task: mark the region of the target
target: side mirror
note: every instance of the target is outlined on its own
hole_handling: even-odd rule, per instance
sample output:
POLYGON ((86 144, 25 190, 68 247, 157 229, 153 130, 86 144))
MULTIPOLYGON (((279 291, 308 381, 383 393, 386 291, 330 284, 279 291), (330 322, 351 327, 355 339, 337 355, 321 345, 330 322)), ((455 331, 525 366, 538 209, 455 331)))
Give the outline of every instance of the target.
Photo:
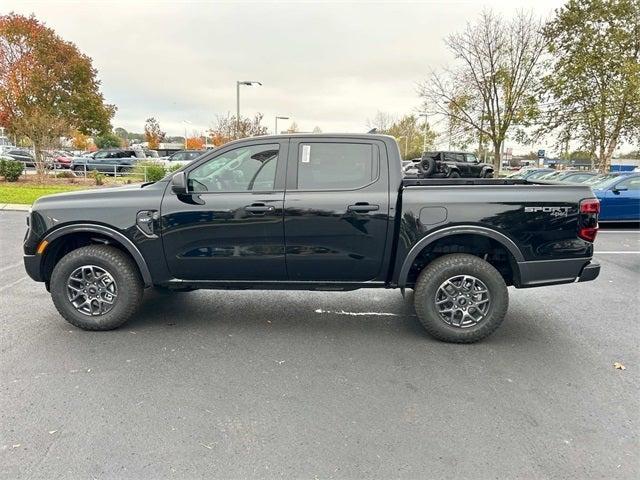
POLYGON ((171 188, 174 193, 179 194, 187 194, 187 181, 186 176, 184 172, 179 172, 172 176, 171 188))
POLYGON ((628 187, 614 187, 612 190, 614 194, 619 194, 619 192, 628 191, 628 187))

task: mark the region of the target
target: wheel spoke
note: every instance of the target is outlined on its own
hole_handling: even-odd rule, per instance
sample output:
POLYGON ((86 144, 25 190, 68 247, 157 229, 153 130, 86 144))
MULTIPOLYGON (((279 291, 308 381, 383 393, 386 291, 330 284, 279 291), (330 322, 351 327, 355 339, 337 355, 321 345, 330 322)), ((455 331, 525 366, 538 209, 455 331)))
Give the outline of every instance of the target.
POLYGON ((486 285, 479 279, 471 275, 458 275, 445 280, 436 291, 435 300, 435 305, 442 321, 453 327, 460 328, 467 328, 475 326, 485 318, 491 304, 490 293, 486 285))
POLYGON ((70 302, 78 312, 88 316, 100 316, 110 311, 114 306, 118 296, 117 286, 113 277, 108 271, 101 267, 94 265, 84 265, 74 270, 68 278, 67 283, 67 296, 70 302))

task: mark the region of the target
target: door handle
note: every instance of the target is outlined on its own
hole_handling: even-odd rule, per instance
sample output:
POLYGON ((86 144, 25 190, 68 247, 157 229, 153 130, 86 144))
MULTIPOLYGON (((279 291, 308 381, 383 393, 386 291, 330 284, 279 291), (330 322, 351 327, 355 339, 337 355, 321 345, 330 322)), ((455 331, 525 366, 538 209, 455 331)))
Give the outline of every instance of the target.
POLYGON ((246 208, 245 209, 245 210, 251 213, 258 214, 264 214, 275 210, 275 207, 266 205, 263 203, 255 203, 244 207, 246 208))
POLYGON ((366 212, 375 211, 379 210, 379 205, 373 205, 366 202, 357 202, 356 204, 348 206, 347 210, 351 212, 366 212))

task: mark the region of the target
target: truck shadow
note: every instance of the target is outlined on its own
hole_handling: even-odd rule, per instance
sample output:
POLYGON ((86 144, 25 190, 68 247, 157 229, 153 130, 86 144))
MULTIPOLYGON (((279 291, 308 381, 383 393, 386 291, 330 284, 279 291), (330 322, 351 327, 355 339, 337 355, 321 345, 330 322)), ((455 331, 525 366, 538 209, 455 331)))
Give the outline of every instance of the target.
MULTIPOLYGON (((411 338, 422 342, 427 341, 443 344, 428 335, 415 315, 410 292, 404 300, 398 293, 384 295, 383 301, 375 308, 369 298, 376 295, 353 292, 341 293, 256 291, 197 291, 162 295, 152 292, 146 293, 137 315, 121 328, 131 330, 166 328, 186 329, 201 333, 232 333, 252 335, 266 331, 294 332, 317 337, 360 335, 384 337, 411 338)), ((495 333, 479 344, 543 343, 550 341, 534 312, 511 307, 503 324, 495 333)))

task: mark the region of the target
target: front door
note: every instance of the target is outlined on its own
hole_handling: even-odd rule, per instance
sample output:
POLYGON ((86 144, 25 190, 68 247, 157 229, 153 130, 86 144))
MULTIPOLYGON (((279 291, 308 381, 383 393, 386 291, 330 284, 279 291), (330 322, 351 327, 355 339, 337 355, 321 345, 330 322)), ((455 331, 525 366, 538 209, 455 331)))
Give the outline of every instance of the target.
POLYGON ((389 210, 388 164, 383 142, 355 139, 309 139, 292 139, 289 151, 285 205, 285 220, 286 256, 288 276, 290 281, 335 281, 362 282, 381 279, 385 274, 381 272, 386 242, 389 210))
POLYGON ((168 189, 163 199, 161 210, 163 244, 169 270, 175 278, 190 280, 232 280, 241 281, 286 280, 283 228, 284 171, 288 141, 257 141, 249 145, 223 148, 214 155, 197 162, 186 170, 188 195, 177 195, 168 189))
MULTIPOLYGON (((611 219, 630 221, 628 220, 638 221, 640 218, 640 176, 634 176, 618 182, 606 194, 606 199, 609 208, 603 213, 608 214, 611 219)), ((603 220, 608 219, 604 216, 603 220)))

